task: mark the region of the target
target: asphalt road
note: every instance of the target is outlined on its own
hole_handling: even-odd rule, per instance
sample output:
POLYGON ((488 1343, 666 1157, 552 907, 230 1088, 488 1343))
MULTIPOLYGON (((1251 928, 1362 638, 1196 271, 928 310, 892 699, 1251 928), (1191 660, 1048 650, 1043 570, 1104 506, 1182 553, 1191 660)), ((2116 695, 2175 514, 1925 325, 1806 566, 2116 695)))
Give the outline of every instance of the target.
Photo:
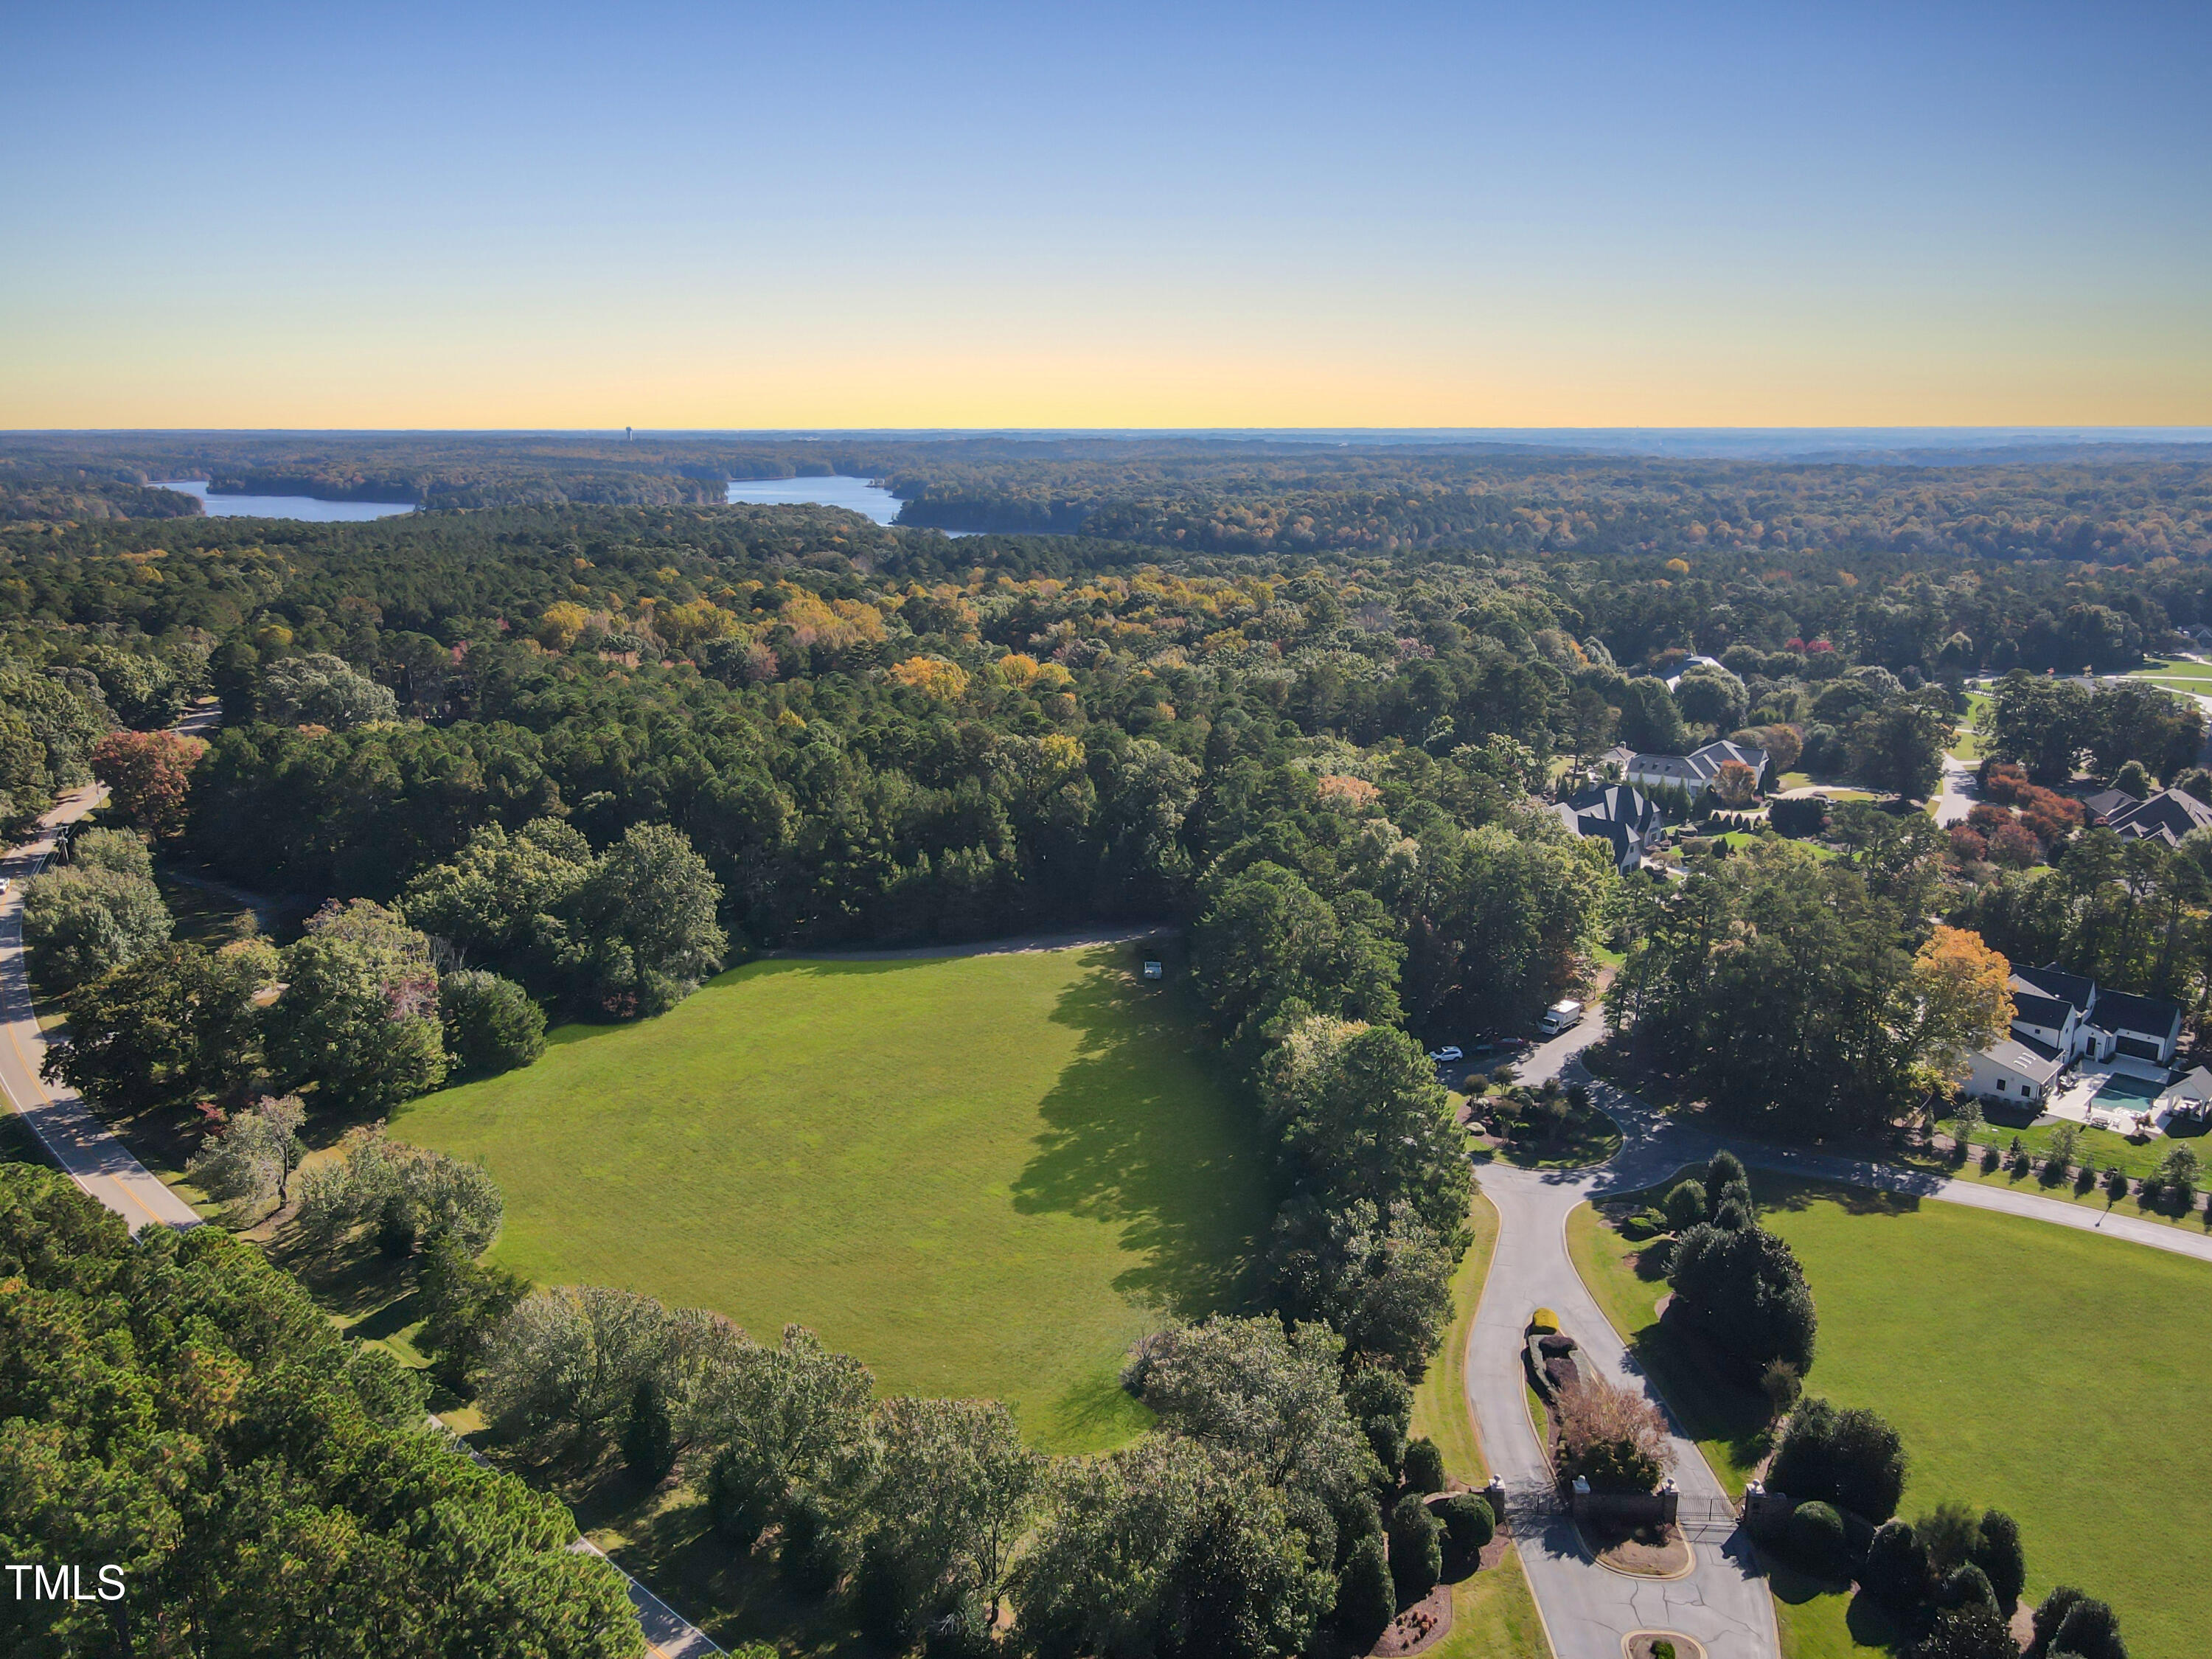
MULTIPOLYGON (((1500 1214, 1498 1241, 1469 1339, 1465 1389, 1493 1472, 1501 1480, 1518 1550, 1558 1659, 1620 1659, 1626 1635, 1638 1631, 1673 1632, 1695 1638, 1717 1659, 1760 1659, 1780 1652, 1771 1596, 1733 1517, 1733 1506, 1698 1449, 1670 1419, 1684 1526, 1696 1559, 1686 1576, 1668 1581, 1625 1575, 1598 1564, 1555 1496, 1550 1471, 1527 1407, 1521 1345, 1528 1321, 1539 1306, 1552 1309, 1598 1369, 1664 1407, 1590 1297, 1569 1257, 1564 1236, 1566 1216, 1592 1194, 1639 1186, 1668 1173, 1672 1153, 1624 1121, 1625 1151, 1599 1170, 1527 1171, 1497 1164, 1482 1169, 1479 1182, 1500 1214)), ((1518 1074, 1532 1084, 1555 1075, 1583 1076, 1575 1057, 1603 1030, 1593 1018, 1523 1056, 1518 1074)))
POLYGON ((135 1158, 73 1090, 45 1082, 38 1073, 46 1049, 33 1010, 21 940, 22 884, 41 866, 53 848, 56 829, 82 816, 98 802, 100 790, 91 787, 72 793, 40 820, 40 835, 0 859, 0 874, 9 878, 9 891, 0 897, 0 1023, 6 1030, 0 1045, 0 1088, 63 1168, 87 1193, 121 1216, 133 1232, 150 1224, 188 1229, 201 1224, 197 1213, 135 1158))

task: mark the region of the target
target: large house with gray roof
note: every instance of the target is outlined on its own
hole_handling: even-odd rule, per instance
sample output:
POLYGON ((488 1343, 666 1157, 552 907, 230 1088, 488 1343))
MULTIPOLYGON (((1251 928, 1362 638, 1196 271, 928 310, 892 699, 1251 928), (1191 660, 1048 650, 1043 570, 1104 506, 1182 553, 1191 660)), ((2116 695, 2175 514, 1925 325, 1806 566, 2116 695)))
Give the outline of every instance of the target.
POLYGON ((1637 753, 1628 757, 1622 766, 1624 781, 1645 788, 1679 788, 1694 804, 1711 786, 1723 765, 1733 760, 1749 767, 1755 780, 1763 780, 1768 757, 1763 749, 1721 739, 1705 745, 1686 756, 1637 753))
MULTIPOLYGON (((2178 847, 2184 837, 2195 830, 2212 829, 2212 806, 2182 790, 2167 788, 2140 802, 2100 810, 2104 822, 2124 840, 2156 839, 2169 848, 2178 847)), ((2123 792, 2109 791, 2104 793, 2128 800, 2123 792)))
POLYGON ((1612 848, 1618 869, 1624 874, 1638 867, 1663 822, 1656 804, 1638 791, 1626 785, 1614 784, 1589 788, 1556 804, 1553 809, 1566 829, 1577 836, 1604 840, 1612 848))

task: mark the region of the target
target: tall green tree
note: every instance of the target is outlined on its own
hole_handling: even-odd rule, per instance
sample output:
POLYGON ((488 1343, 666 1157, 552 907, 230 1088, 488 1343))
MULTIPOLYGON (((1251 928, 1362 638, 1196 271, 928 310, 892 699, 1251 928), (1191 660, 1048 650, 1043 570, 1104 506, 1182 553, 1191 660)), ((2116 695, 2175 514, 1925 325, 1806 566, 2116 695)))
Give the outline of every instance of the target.
POLYGON ((603 1560, 569 1551, 575 1530, 565 1504, 470 1460, 426 1426, 420 1384, 378 1349, 348 1345, 294 1279, 218 1228, 129 1237, 121 1221, 54 1172, 4 1164, 0 1181, 0 1351, 40 1363, 0 1366, 0 1547, 12 1561, 114 1563, 126 1589, 120 1602, 0 1599, 0 1647, 60 1659, 135 1653, 467 1653, 491 1659, 637 1659, 644 1647, 620 1577, 603 1560))
POLYGON ((282 952, 285 988, 269 1014, 267 1048, 272 1067, 292 1088, 314 1088, 313 1104, 356 1111, 387 1109, 437 1086, 447 1070, 428 940, 389 909, 368 900, 327 905, 307 922, 304 936, 282 952))

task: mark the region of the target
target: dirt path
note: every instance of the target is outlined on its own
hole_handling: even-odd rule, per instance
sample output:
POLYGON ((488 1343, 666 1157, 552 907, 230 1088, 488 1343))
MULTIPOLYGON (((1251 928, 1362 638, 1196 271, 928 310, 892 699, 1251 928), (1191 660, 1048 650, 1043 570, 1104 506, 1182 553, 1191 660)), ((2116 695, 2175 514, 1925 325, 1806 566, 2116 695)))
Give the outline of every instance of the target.
POLYGON ((1146 939, 1176 936, 1182 930, 1172 924, 1156 924, 1121 929, 1089 929, 1073 932, 1019 935, 988 941, 882 950, 818 951, 790 950, 765 952, 765 959, 860 962, 913 960, 1058 951, 1088 946, 1133 943, 1146 939))

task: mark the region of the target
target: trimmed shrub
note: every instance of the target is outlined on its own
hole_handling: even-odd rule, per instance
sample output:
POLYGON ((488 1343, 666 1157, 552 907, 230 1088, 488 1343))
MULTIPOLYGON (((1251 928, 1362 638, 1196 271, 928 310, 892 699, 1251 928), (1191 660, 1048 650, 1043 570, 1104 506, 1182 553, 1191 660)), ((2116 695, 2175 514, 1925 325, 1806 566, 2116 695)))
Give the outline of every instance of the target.
POLYGON ((1904 1487, 1906 1460, 1898 1432, 1873 1412, 1862 1408, 1838 1410, 1823 1399, 1808 1398, 1793 1414, 1768 1472, 1771 1486, 1801 1499, 1832 1503, 1878 1522, 1893 1516, 1904 1487))
POLYGON ((1334 1618, 1340 1631, 1359 1653, 1370 1649, 1389 1625, 1396 1612, 1395 1593, 1386 1545, 1379 1534, 1360 1538, 1352 1547, 1338 1577, 1334 1618))
POLYGON ((1417 1437, 1408 1443, 1403 1461, 1403 1477, 1406 1486, 1413 1492, 1425 1493, 1441 1491, 1447 1483, 1442 1452, 1428 1437, 1417 1437))
POLYGON ((1926 1552, 1911 1524, 1893 1519, 1885 1522, 1874 1533, 1861 1573, 1861 1584, 1870 1595, 1895 1609, 1915 1605, 1926 1593, 1929 1572, 1926 1552))
POLYGON ((1732 1183, 1747 1183, 1747 1176, 1743 1165, 1732 1152, 1723 1148, 1709 1160, 1703 1185, 1717 1203, 1725 1188, 1732 1183))
POLYGON ((2050 1653, 2077 1655, 2080 1659, 2127 1659, 2127 1649, 2119 1634, 2118 1616, 2108 1604, 2084 1595, 2072 1605, 2057 1626, 2050 1644, 2050 1653))
POLYGON ((1998 1599, 1987 1576, 1979 1567, 1969 1563, 1957 1568, 1946 1577, 1938 1588, 1935 1600, 1938 1607, 1947 1608, 1960 1607, 1978 1603, 1997 1611, 1998 1599))
POLYGON ((2019 1659, 2019 1652, 2004 1619, 1991 1607, 1978 1603, 1941 1611, 1926 1637, 1910 1650, 1916 1659, 2019 1659))
POLYGON ((1487 1501, 1477 1494, 1464 1492, 1452 1495, 1436 1506, 1455 1547, 1470 1559, 1492 1540, 1495 1532, 1495 1519, 1487 1501))
POLYGON ((1697 1181, 1686 1179, 1674 1186, 1667 1194, 1662 1207, 1668 1223, 1672 1231, 1680 1232, 1707 1218, 1709 1212, 1705 1188, 1697 1181))
POLYGON ((1991 1145, 1984 1149, 1980 1160, 1980 1169, 1984 1174, 1994 1174, 2000 1166, 2002 1155, 1995 1146, 1991 1145))
POLYGON ((1786 1534, 1790 1553, 1808 1569, 1831 1578, 1842 1577, 1847 1571, 1845 1531, 1842 1517, 1833 1507, 1824 1502, 1816 1501, 1802 1504, 1791 1513, 1786 1534))
POLYGON ((1391 1511, 1389 1526, 1389 1558, 1391 1574, 1401 1604, 1419 1600, 1440 1580, 1443 1567, 1442 1542, 1443 1526, 1420 1496, 1410 1493, 1400 1498, 1391 1511))
POLYGON ((1786 1360, 1776 1359, 1767 1364, 1761 1375, 1760 1386, 1768 1399, 1772 1417, 1778 1420, 1793 1409, 1802 1394, 1802 1380, 1798 1370, 1786 1360))
POLYGON ((2054 1587, 2038 1606, 2033 1615, 2033 1637, 2027 1652, 2030 1659, 2041 1659, 2049 1650, 2057 1630, 2073 1607, 2085 1599, 2084 1592, 2075 1587, 2063 1583, 2054 1587))
MULTIPOLYGON (((1691 1229, 1678 1239, 1670 1255, 1668 1281, 1674 1295, 1669 1316, 1683 1320, 1728 1357, 1747 1382, 1755 1381, 1771 1360, 1786 1360, 1803 1376, 1813 1363, 1817 1322, 1813 1299, 1799 1265, 1786 1242, 1753 1224, 1734 1229, 1706 1224, 1691 1229)), ((1782 1489, 1797 1496, 1797 1488, 1782 1481, 1782 1489)))
POLYGON ((1529 1321, 1528 1328, 1532 1333, 1547 1334, 1559 1332, 1560 1328, 1559 1316, 1553 1310, 1547 1308, 1538 1308, 1529 1321))
POLYGON ((1972 1563, 1984 1574, 1994 1592, 1999 1609, 2008 1615, 2017 1605, 2025 1584, 2025 1561, 2017 1524, 2008 1514, 1992 1509, 1985 1511, 1980 1521, 1978 1542, 1971 1557, 1972 1563))

